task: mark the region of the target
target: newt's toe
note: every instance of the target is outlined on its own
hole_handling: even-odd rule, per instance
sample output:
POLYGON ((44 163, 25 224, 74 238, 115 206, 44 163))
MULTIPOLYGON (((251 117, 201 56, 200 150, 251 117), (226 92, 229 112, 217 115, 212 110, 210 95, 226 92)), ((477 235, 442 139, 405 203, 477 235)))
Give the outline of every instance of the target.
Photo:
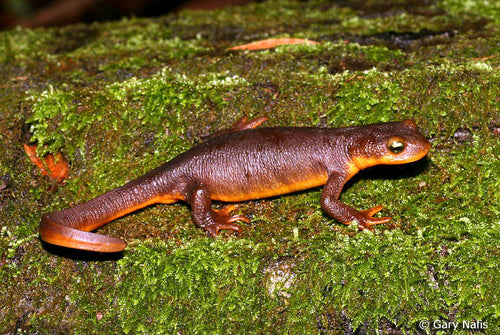
POLYGON ((362 229, 367 229, 371 231, 373 231, 373 225, 383 224, 388 222, 391 221, 391 217, 384 217, 376 218, 372 216, 374 215, 382 210, 383 210, 383 206, 380 205, 360 212, 363 214, 363 217, 359 224, 359 229, 364 230, 362 229))
POLYGON ((371 217, 382 210, 383 210, 383 206, 379 205, 372 208, 366 210, 360 211, 365 214, 371 217))
POLYGON ((239 131, 247 129, 251 129, 255 128, 259 126, 263 123, 268 120, 268 116, 261 116, 249 121, 247 116, 243 117, 231 126, 232 131, 239 131))
POLYGON ((241 226, 232 223, 226 222, 228 223, 217 223, 204 227, 204 228, 209 235, 214 238, 219 235, 219 231, 222 230, 230 230, 239 233, 243 232, 241 226))
POLYGON ((236 205, 228 205, 220 209, 214 209, 214 212, 218 215, 222 217, 225 217, 230 215, 232 211, 236 209, 236 205))
POLYGON ((220 230, 230 230, 241 234, 242 228, 232 222, 241 221, 248 223, 250 222, 250 219, 245 216, 241 215, 236 215, 232 216, 230 215, 233 210, 236 209, 236 205, 229 205, 219 210, 213 209, 212 223, 209 224, 203 227, 213 238, 218 235, 220 230))
POLYGON ((250 223, 250 219, 245 216, 241 215, 236 215, 231 217, 226 221, 230 223, 237 221, 242 221, 246 223, 250 223))

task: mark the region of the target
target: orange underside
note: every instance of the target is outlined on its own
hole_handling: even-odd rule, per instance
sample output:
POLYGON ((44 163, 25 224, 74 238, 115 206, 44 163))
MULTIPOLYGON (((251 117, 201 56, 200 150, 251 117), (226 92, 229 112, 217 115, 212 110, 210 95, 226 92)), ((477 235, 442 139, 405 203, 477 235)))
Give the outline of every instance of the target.
MULTIPOLYGON (((228 202, 237 202, 265 198, 272 197, 303 190, 320 186, 325 184, 329 176, 325 173, 308 179, 275 188, 264 188, 247 192, 240 192, 237 194, 217 193, 213 193, 209 196, 214 200, 228 202)), ((151 199, 138 205, 125 208, 111 217, 107 218, 106 222, 98 222, 94 223, 86 222, 84 225, 76 228, 85 231, 92 231, 100 227, 104 224, 111 221, 148 206, 159 203, 166 204, 174 203, 180 200, 186 200, 180 195, 168 195, 166 196, 158 196, 151 199)))
POLYGON ((148 201, 137 205, 128 207, 119 212, 115 213, 115 215, 108 219, 105 223, 101 222, 91 223, 84 223, 86 225, 76 228, 85 231, 92 231, 100 227, 104 224, 112 221, 133 212, 151 205, 161 203, 165 204, 169 204, 177 202, 178 200, 182 200, 182 198, 178 196, 174 196, 168 195, 170 196, 159 196, 155 197, 148 201))
POLYGON ((293 183, 292 183, 275 188, 263 188, 256 190, 248 190, 248 192, 240 192, 237 194, 223 194, 213 193, 210 195, 212 199, 227 202, 237 202, 258 199, 272 197, 317 187, 325 184, 329 176, 325 173, 323 174, 319 174, 311 178, 293 183))

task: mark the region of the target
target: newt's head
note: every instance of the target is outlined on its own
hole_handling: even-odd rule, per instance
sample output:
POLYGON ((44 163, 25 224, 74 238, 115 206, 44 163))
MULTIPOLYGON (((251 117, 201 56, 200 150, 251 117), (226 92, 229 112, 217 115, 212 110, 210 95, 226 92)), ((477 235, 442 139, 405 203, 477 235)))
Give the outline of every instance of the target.
POLYGON ((429 151, 431 147, 430 143, 424 136, 419 133, 416 123, 412 120, 407 120, 399 122, 393 122, 369 125, 362 128, 360 135, 350 149, 350 155, 355 168, 362 169, 381 164, 403 164, 416 161, 424 157, 429 151))

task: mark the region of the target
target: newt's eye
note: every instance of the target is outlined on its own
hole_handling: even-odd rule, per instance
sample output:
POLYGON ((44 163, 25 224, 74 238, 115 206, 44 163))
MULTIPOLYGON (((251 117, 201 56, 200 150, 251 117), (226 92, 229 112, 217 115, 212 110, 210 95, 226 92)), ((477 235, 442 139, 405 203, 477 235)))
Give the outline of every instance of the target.
POLYGON ((399 154, 400 153, 405 149, 405 142, 398 138, 392 138, 388 140, 387 146, 391 153, 395 154, 399 154))

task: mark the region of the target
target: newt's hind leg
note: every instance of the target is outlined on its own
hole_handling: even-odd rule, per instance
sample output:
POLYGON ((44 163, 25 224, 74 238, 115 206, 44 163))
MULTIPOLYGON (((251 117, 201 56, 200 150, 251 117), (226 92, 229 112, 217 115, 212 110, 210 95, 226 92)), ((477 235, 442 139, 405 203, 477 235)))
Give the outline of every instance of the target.
POLYGON ((237 207, 233 205, 230 205, 220 210, 212 210, 212 202, 208 190, 201 185, 197 184, 191 185, 191 189, 188 192, 186 199, 189 204, 190 203, 193 220, 198 226, 208 232, 213 237, 217 236, 220 230, 225 229, 235 231, 241 233, 242 228, 232 222, 241 221, 248 223, 251 221, 246 217, 239 215, 230 216, 230 213, 237 207))
POLYGON ((211 135, 210 138, 221 136, 226 134, 243 130, 256 128, 269 119, 268 118, 267 116, 261 116, 255 119, 248 121, 248 117, 244 116, 233 124, 230 128, 226 129, 220 130, 211 135))
POLYGON ((244 116, 233 124, 229 129, 230 130, 234 132, 243 130, 247 129, 251 129, 255 128, 259 126, 263 123, 268 120, 268 116, 261 116, 255 119, 248 121, 248 117, 244 116))

